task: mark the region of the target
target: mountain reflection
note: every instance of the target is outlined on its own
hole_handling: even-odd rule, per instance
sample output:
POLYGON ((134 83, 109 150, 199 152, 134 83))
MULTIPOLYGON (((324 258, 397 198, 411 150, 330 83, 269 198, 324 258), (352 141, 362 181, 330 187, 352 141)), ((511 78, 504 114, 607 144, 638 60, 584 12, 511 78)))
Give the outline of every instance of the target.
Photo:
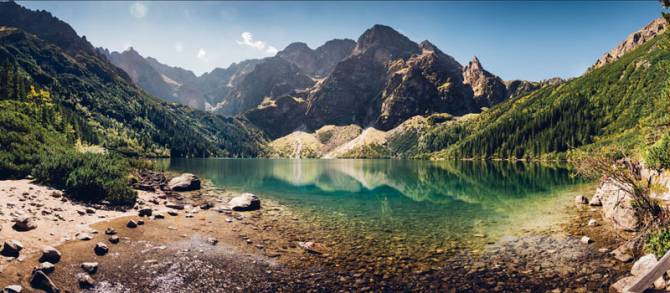
POLYGON ((458 201, 475 204, 503 203, 510 200, 519 199, 540 193, 544 193, 562 186, 575 184, 579 181, 571 177, 568 169, 561 166, 543 166, 536 164, 500 162, 460 161, 361 160, 289 160, 229 159, 174 159, 166 162, 170 169, 196 173, 212 181, 217 185, 233 189, 243 189, 260 191, 272 186, 277 191, 302 193, 306 191, 327 194, 353 193, 362 195, 385 189, 390 189, 407 198, 417 202, 446 203, 452 201, 458 201))

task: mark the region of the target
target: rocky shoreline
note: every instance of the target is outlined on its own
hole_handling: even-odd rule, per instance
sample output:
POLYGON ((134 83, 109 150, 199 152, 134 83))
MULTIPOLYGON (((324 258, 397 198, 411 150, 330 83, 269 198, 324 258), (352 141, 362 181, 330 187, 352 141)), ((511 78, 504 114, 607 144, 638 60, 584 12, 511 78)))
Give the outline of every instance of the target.
POLYGON ((38 227, 29 232, 17 232, 3 223, 3 239, 16 239, 25 246, 18 258, 1 258, 3 263, 0 284, 4 286, 16 284, 29 289, 33 269, 39 265, 43 246, 54 246, 63 255, 52 272, 44 274, 62 290, 78 291, 84 286, 96 292, 144 292, 167 291, 226 292, 238 290, 267 291, 390 291, 401 290, 424 291, 551 291, 606 291, 630 269, 631 262, 621 262, 608 254, 624 239, 603 222, 597 209, 581 204, 575 218, 562 226, 490 242, 480 249, 461 246, 444 248, 431 246, 409 247, 406 238, 390 235, 351 235, 342 232, 349 228, 324 225, 277 203, 248 194, 241 194, 213 187, 206 182, 180 192, 173 192, 160 173, 142 175, 137 186, 149 191, 140 191, 138 205, 126 212, 96 209, 94 213, 81 215, 77 212, 87 208, 77 203, 57 201, 70 207, 49 207, 52 202, 49 188, 32 184, 27 180, 1 182, 7 191, 16 185, 8 198, 28 196, 25 204, 12 206, 2 203, 3 213, 9 215, 20 208, 30 209, 38 227), (31 203, 45 201, 40 210, 61 208, 64 219, 57 228, 46 223, 56 216, 42 215, 31 203), (95 274, 81 267, 85 264, 97 263, 95 274), (585 243, 582 238, 587 235, 591 239, 585 243), (599 224, 588 225, 592 218, 599 224), (52 232, 54 237, 43 237, 52 232))

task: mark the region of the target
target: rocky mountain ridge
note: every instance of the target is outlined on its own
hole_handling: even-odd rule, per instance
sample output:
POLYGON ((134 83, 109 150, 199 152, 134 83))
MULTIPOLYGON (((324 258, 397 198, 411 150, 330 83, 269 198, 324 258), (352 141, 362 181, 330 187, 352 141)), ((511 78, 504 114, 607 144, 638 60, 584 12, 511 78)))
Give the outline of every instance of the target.
POLYGON ((297 130, 315 131, 325 125, 345 125, 354 124, 364 127, 372 126, 386 131, 414 116, 446 113, 457 115, 479 112, 507 99, 526 94, 542 87, 545 83, 516 80, 506 81, 486 70, 476 56, 466 67, 428 41, 416 43, 388 26, 375 25, 363 33, 356 41, 345 39, 332 40, 313 50, 302 42, 292 43, 272 57, 241 62, 224 69, 220 68, 195 78, 179 68, 180 77, 167 69, 176 70, 147 56, 144 61, 136 59, 136 69, 113 56, 110 60, 126 71, 140 87, 161 98, 228 116, 244 115, 273 139, 297 130), (151 75, 141 78, 135 77, 139 71, 151 75))
POLYGON ((619 59, 625 54, 652 39, 666 30, 668 25, 667 20, 662 17, 655 19, 641 29, 627 36, 627 38, 621 43, 610 51, 604 54, 597 60, 595 64, 590 67, 589 71, 603 66, 619 59))

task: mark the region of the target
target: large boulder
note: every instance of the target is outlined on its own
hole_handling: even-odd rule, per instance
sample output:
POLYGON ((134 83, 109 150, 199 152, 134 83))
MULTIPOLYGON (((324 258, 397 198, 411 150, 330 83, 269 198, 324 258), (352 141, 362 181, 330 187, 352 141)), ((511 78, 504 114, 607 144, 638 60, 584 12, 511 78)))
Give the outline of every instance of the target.
POLYGON ((175 191, 187 191, 196 190, 201 188, 201 182, 199 178, 193 174, 185 173, 171 179, 168 183, 168 188, 175 191))
POLYGON ((0 252, 3 256, 10 257, 18 257, 20 252, 23 248, 23 247, 22 243, 16 240, 8 240, 4 242, 2 249, 0 252))
POLYGON ((641 276, 652 269, 658 262, 654 254, 647 254, 638 259, 633 265, 631 269, 631 274, 634 276, 641 276))
POLYGON ((30 284, 33 288, 38 289, 44 290, 48 293, 57 293, 61 291, 46 274, 40 270, 34 270, 30 280, 30 284))
POLYGON ((613 180, 607 180, 598 188, 594 196, 602 202, 602 207, 603 218, 610 223, 616 228, 627 231, 637 231, 640 224, 640 220, 633 206, 633 198, 623 185, 615 183, 613 180))
POLYGON ((42 255, 40 259, 41 262, 47 262, 52 263, 54 264, 59 262, 61 258, 61 253, 56 249, 50 246, 45 246, 42 251, 42 255))
POLYGON ((260 209, 261 205, 260 199, 256 195, 249 193, 245 193, 230 200, 228 204, 231 209, 235 211, 249 211, 256 210, 260 209))

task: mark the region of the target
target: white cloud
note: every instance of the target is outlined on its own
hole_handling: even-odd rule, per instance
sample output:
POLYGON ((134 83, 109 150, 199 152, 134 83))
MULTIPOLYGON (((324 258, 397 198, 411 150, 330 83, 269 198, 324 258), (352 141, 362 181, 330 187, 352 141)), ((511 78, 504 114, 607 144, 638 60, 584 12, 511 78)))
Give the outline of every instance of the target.
POLYGON ((205 62, 207 62, 207 52, 202 48, 200 48, 197 53, 197 58, 205 62))
POLYGON ((175 50, 178 54, 179 53, 183 52, 184 48, 182 43, 178 42, 175 45, 175 50))
POLYGON ((149 10, 145 4, 138 2, 136 2, 131 5, 129 10, 131 15, 136 18, 144 18, 149 10))
POLYGON ((279 51, 274 47, 269 45, 265 42, 260 40, 254 40, 252 32, 243 32, 241 35, 242 40, 235 41, 240 45, 247 46, 266 53, 273 55, 279 51))
POLYGON ((272 55, 274 55, 278 53, 278 51, 275 47, 271 46, 268 46, 266 50, 266 52, 272 55))

